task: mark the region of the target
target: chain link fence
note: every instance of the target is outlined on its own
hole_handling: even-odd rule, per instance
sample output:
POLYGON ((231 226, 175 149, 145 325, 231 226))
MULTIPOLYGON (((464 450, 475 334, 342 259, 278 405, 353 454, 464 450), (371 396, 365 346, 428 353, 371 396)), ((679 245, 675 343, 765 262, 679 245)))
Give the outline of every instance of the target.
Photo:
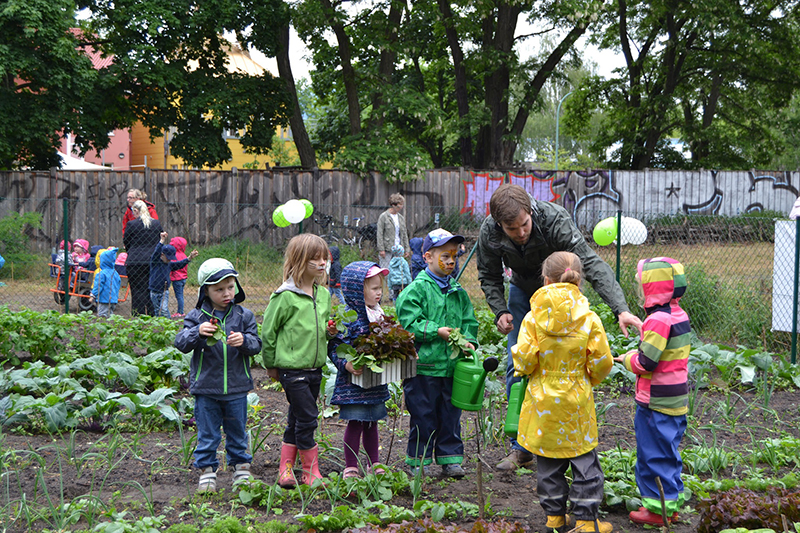
MULTIPOLYGON (((186 256, 196 249, 199 255, 188 264, 184 292, 185 305, 180 309, 172 282, 168 289, 168 315, 177 315, 194 307, 198 296, 197 269, 206 258, 223 257, 231 260, 240 272, 240 280, 247 294, 246 306, 262 316, 270 295, 282 282, 283 249, 290 237, 302 231, 325 235, 331 246, 339 246, 342 266, 360 259, 378 260, 373 231, 381 211, 363 206, 317 205, 313 214, 301 223, 278 229, 270 219, 275 206, 259 207, 269 222, 256 233, 236 224, 235 211, 241 204, 207 204, 200 210, 195 202, 155 207, 160 218, 145 229, 140 223, 126 227, 125 238, 119 221, 124 207, 116 201, 101 205, 95 214, 80 208, 80 200, 54 200, 37 204, 36 211, 15 214, 0 220, 0 252, 7 260, 0 272, 0 302, 14 309, 97 312, 89 297, 96 269, 96 251, 115 246, 119 254, 128 253, 128 264, 118 260, 117 269, 122 278, 116 314, 128 316, 137 311, 151 313, 149 259, 164 230, 168 241, 178 236, 187 239, 186 256), (88 258, 75 257, 75 240, 88 240, 88 258), (71 243, 65 260, 61 240, 71 243), (39 213, 52 213, 44 224, 39 213)), ((641 259, 660 256, 673 257, 685 265, 689 287, 682 302, 696 333, 702 340, 787 353, 794 350, 791 324, 797 323, 795 269, 797 232, 795 221, 779 220, 780 213, 748 214, 734 217, 678 215, 658 216, 645 213, 597 213, 592 221, 581 229, 590 245, 616 271, 632 312, 643 315, 634 290, 636 263, 641 259), (599 246, 593 238, 593 223, 620 215, 641 221, 648 233, 641 243, 599 246)), ((467 253, 474 247, 482 220, 453 206, 432 207, 418 227, 408 227, 410 237, 421 237, 439 226, 466 236, 467 253)), ((460 281, 477 307, 487 307, 478 280, 475 258, 461 257, 463 271, 460 281)), ((585 290, 594 304, 601 302, 588 285, 585 290)))

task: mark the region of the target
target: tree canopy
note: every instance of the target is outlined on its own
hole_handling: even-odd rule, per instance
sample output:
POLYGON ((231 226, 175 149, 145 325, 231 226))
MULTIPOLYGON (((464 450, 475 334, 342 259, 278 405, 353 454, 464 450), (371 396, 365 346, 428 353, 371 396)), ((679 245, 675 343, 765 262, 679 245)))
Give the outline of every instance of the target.
POLYGON ((76 146, 86 152, 91 145, 99 150, 109 145, 109 131, 127 124, 113 77, 108 72, 96 71, 85 51, 82 32, 75 31, 74 3, 68 0, 5 0, 0 2, 0 107, 0 169, 7 170, 25 167, 45 169, 61 164, 57 154, 63 134, 76 134, 76 146))
POLYGON ((302 165, 311 169, 319 159, 359 172, 378 171, 390 180, 415 179, 424 168, 458 166, 485 169, 514 167, 531 150, 546 153, 556 104, 565 93, 574 91, 561 107, 561 124, 578 162, 624 168, 749 168, 800 160, 795 131, 800 63, 800 40, 796 39, 800 0, 725 2, 721 0, 543 0, 296 0, 78 0, 77 7, 92 12, 77 33, 72 0, 0 0, 0 65, 5 83, 0 89, 0 166, 53 165, 60 134, 74 132, 82 149, 105 147, 109 130, 141 120, 155 137, 170 132, 170 152, 194 166, 217 166, 232 156, 222 133, 229 128, 244 131, 241 144, 253 155, 270 151, 276 126, 290 124, 302 165), (279 77, 231 72, 225 64, 230 38, 245 51, 252 47, 277 59, 279 77), (623 54, 626 64, 608 78, 587 74, 577 44, 582 37, 623 54), (293 78, 288 47, 291 24, 312 52, 311 89, 315 97, 313 105, 293 78), (109 67, 95 71, 83 52, 88 46, 114 57, 109 67), (539 53, 522 58, 521 45, 536 42, 539 53))

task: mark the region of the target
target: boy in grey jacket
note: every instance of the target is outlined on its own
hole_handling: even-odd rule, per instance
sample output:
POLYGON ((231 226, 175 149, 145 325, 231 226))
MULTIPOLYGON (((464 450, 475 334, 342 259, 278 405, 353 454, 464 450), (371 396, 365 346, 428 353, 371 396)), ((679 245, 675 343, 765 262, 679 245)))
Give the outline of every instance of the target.
POLYGON ((238 281, 238 274, 229 261, 221 258, 213 258, 203 262, 198 271, 199 297, 196 307, 184 318, 184 327, 177 335, 174 346, 183 353, 193 352, 190 368, 190 391, 195 397, 195 418, 197 426, 197 444, 194 454, 194 466, 202 471, 197 492, 211 492, 216 491, 217 449, 221 441, 220 426, 225 430, 227 461, 234 468, 233 485, 252 480, 250 469, 252 457, 248 452, 248 439, 246 430, 247 412, 247 393, 254 388, 250 372, 250 358, 261 351, 262 342, 257 330, 257 325, 253 312, 239 305, 246 297, 238 281))

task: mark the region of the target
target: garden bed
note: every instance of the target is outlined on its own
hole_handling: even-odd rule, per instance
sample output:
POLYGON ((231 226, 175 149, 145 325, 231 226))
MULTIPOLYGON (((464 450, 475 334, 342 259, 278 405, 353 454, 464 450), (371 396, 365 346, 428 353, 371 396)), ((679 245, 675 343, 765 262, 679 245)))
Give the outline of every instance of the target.
MULTIPOLYGON (((152 515, 162 518, 164 524, 200 524, 212 517, 227 514, 260 522, 276 519, 293 525, 298 523, 294 517, 301 511, 312 516, 331 512, 332 501, 323 493, 305 504, 298 498, 290 498, 279 506, 244 505, 230 489, 231 473, 223 470, 219 474, 220 493, 213 495, 194 495, 198 473, 187 466, 193 445, 193 427, 184 432, 126 433, 106 433, 66 432, 63 436, 3 434, 3 464, 7 474, 3 486, 3 504, 13 503, 23 493, 47 507, 46 494, 55 502, 77 501, 82 496, 94 492, 104 503, 92 518, 96 522, 107 520, 111 513, 129 510, 128 519, 152 515)), ((686 471, 706 469, 696 474, 703 479, 752 479, 758 476, 780 478, 795 468, 794 464, 747 463, 747 456, 759 451, 757 443, 784 435, 797 435, 799 420, 795 392, 773 392, 769 412, 759 408, 759 397, 754 393, 736 393, 740 399, 731 404, 730 394, 718 389, 698 394, 698 417, 692 420, 682 446, 694 450, 684 457, 686 471), (744 462, 714 460, 714 450, 739 454, 744 462)), ((537 503, 535 470, 505 473, 492 469, 508 452, 500 440, 492 435, 482 446, 484 489, 495 518, 518 522, 534 531, 543 531, 545 516, 537 503)), ((264 369, 254 368, 259 400, 260 440, 252 470, 255 477, 271 485, 276 480, 281 437, 287 404, 283 393, 271 390, 264 369)), ((600 451, 623 454, 614 461, 621 467, 629 451, 635 450, 633 423, 635 405, 629 393, 606 387, 597 393, 597 400, 608 407, 600 413, 600 451)), ((457 481, 439 477, 439 468, 434 468, 435 476, 425 482, 419 499, 437 502, 476 504, 476 413, 465 413, 462 419, 468 477, 457 481)), ((408 423, 407 417, 390 418, 380 426, 381 458, 393 471, 406 472, 403 461, 408 423)), ((323 420, 316 436, 323 449, 321 469, 325 475, 342 471, 342 439, 345 425, 334 416, 323 420)), ((620 504, 603 508, 616 531, 636 529, 627 519, 624 493, 620 504)), ((699 515, 685 512, 682 520, 670 529, 677 533, 697 531, 699 515)), ((23 516, 12 522, 7 508, 5 521, 9 531, 27 531, 30 527, 23 516)), ((387 504, 411 508, 414 498, 407 492, 395 495, 387 504)), ((86 508, 70 529, 89 527, 86 508)), ((502 414, 498 408, 485 413, 487 422, 497 424, 502 414)), ((452 519, 467 528, 477 517, 467 514, 452 519)), ((606 472, 607 486, 620 473, 606 472)), ((780 448, 775 451, 791 456, 799 451, 780 448)), ((40 520, 39 527, 54 527, 40 520)))

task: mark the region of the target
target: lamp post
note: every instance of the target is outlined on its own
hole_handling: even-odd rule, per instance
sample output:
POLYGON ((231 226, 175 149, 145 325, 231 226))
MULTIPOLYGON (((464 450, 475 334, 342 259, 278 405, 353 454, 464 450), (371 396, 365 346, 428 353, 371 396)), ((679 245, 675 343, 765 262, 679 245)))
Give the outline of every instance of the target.
POLYGON ((559 129, 560 109, 563 102, 566 98, 572 94, 572 90, 563 96, 559 101, 557 106, 556 123, 555 149, 555 171, 558 172, 559 148, 559 129))

